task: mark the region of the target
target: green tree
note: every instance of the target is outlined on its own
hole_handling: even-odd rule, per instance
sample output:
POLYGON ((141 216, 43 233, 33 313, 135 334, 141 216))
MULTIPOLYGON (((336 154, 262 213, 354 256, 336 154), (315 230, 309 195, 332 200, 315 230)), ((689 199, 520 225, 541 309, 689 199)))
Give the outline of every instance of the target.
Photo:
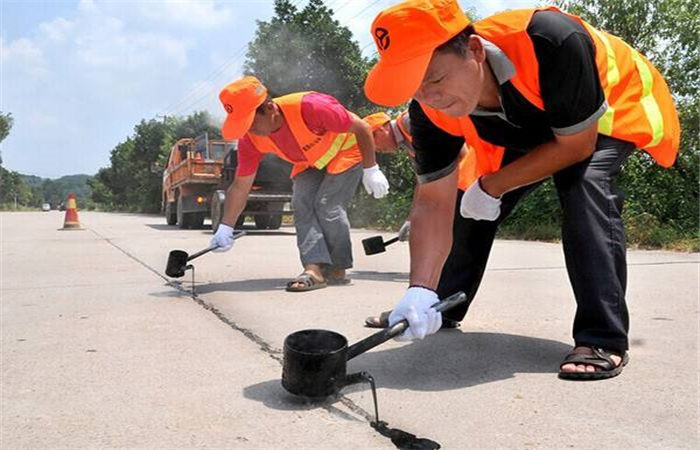
POLYGON ((258 77, 266 86, 273 96, 277 96, 295 92, 313 90, 333 95, 347 108, 362 116, 374 108, 365 98, 363 89, 364 79, 370 66, 368 60, 362 56, 359 46, 352 38, 352 32, 333 18, 333 11, 323 4, 323 0, 312 0, 300 11, 288 0, 275 0, 275 14, 270 21, 259 21, 255 38, 249 45, 244 69, 246 73, 258 77))
MULTIPOLYGON (((32 188, 26 184, 19 173, 2 168, 2 159, 0 154, 0 209, 11 209, 16 206, 30 206, 33 202, 32 188)), ((11 113, 4 114, 0 111, 0 143, 8 136, 13 125, 13 119, 11 113)))

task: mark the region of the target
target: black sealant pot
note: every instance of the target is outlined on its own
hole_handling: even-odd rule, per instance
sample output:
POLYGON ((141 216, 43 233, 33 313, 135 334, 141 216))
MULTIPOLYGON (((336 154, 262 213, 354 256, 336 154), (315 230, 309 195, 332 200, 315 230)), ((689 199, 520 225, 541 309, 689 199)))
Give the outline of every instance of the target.
MULTIPOLYGON (((363 381, 369 381, 368 375, 363 373, 347 375, 346 370, 347 361, 388 340, 404 332, 409 326, 407 321, 403 320, 364 339, 350 346, 346 338, 338 333, 327 330, 313 329, 298 331, 287 336, 284 342, 284 355, 282 379, 282 386, 289 392, 296 395, 312 398, 321 398, 336 394, 345 386, 363 381)), ((433 305, 439 313, 466 301, 466 294, 459 292, 433 305)))
POLYGON ((339 333, 326 330, 311 329, 298 331, 288 336, 284 342, 284 358, 282 384, 287 391, 293 394, 313 398, 320 398, 332 395, 339 391, 345 384, 348 343, 347 339, 339 333))
MULTIPOLYGON (((186 270, 193 266, 188 265, 188 262, 213 250, 217 248, 217 246, 213 247, 210 247, 195 253, 190 256, 188 253, 182 250, 173 250, 169 253, 165 272, 169 277, 176 278, 184 277, 186 270)), ((243 231, 236 231, 233 235, 234 240, 239 238, 246 233, 243 231)))

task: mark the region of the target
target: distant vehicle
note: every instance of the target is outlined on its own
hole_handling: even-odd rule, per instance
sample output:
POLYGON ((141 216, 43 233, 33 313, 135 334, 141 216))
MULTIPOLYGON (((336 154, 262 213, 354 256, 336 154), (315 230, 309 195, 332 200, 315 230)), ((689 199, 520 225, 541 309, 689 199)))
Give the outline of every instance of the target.
POLYGON ((167 165, 163 173, 162 196, 162 209, 168 225, 177 225, 181 228, 201 228, 204 220, 210 208, 209 204, 212 194, 217 188, 220 182, 224 157, 230 149, 234 147, 235 143, 221 140, 209 140, 206 133, 195 138, 187 138, 178 140, 171 149, 167 165))
MULTIPOLYGON (((292 181, 289 177, 293 166, 270 153, 264 155, 261 161, 244 209, 241 213, 234 227, 238 228, 242 226, 246 216, 252 216, 255 224, 255 229, 280 229, 283 215, 288 215, 294 213, 291 207, 292 189, 292 181)), ((216 231, 223 215, 226 194, 226 190, 234 180, 237 166, 237 146, 226 155, 224 162, 224 167, 219 188, 214 193, 211 200, 211 209, 212 231, 216 231)))
POLYGON ((43 203, 42 206, 42 211, 50 211, 51 209, 51 205, 48 203, 43 203))

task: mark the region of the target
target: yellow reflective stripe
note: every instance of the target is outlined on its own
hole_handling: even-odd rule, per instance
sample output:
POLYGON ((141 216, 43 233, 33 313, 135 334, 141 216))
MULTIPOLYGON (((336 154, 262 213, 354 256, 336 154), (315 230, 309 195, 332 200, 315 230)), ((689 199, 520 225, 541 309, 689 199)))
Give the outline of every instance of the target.
POLYGON ((357 144, 356 136, 353 134, 351 134, 351 135, 345 142, 341 149, 342 150, 346 150, 352 147, 357 144))
POLYGON ((608 106, 607 110, 605 112, 598 121, 598 129, 599 133, 607 136, 611 136, 612 134, 614 118, 614 114, 615 110, 612 106, 608 106))
POLYGON ((324 154, 313 164, 317 169, 321 169, 327 165, 330 161, 340 150, 347 137, 347 133, 341 133, 335 138, 329 147, 325 154, 324 154))
POLYGON ((663 136, 663 117, 657 102, 652 93, 653 83, 653 76, 649 68, 638 53, 630 47, 630 52, 635 63, 642 83, 643 89, 642 96, 640 100, 646 116, 652 130, 652 138, 649 143, 643 146, 643 148, 656 146, 660 143, 663 136))
MULTIPOLYGON (((593 27, 589 27, 603 43, 606 49, 607 63, 607 85, 605 91, 606 98, 609 98, 612 90, 620 81, 620 73, 618 68, 614 51, 606 35, 593 27)), ((605 112, 598 122, 598 131, 602 134, 610 136, 612 134, 615 110, 610 104, 605 112)))
POLYGON ((590 29, 594 31, 596 35, 605 45, 607 58, 607 90, 606 95, 610 93, 613 87, 619 83, 620 79, 620 73, 616 61, 616 57, 613 49, 607 37, 602 32, 592 27, 590 29))

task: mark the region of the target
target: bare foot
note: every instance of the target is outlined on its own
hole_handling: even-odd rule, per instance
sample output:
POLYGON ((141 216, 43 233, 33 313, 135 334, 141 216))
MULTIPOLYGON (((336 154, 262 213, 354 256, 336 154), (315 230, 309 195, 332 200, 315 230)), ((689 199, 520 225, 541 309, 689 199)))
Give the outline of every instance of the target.
MULTIPOLYGON (((591 365, 569 363, 561 366, 561 372, 596 372, 596 367, 591 365)), ((574 348, 574 352, 579 354, 592 355, 593 353, 590 347, 581 346, 574 348)), ((612 354, 610 355, 616 366, 619 366, 622 360, 620 356, 612 354)))

